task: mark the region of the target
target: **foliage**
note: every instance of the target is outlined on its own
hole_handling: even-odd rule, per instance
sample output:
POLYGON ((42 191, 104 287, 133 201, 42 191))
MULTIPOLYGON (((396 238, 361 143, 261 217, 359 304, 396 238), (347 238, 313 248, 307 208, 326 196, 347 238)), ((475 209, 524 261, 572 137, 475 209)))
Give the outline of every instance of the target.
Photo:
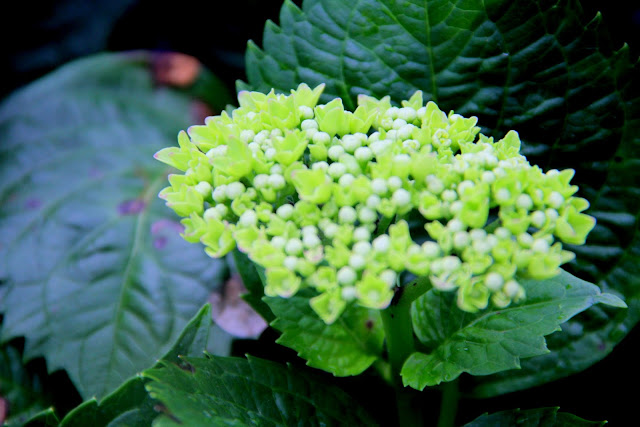
MULTIPOLYGON (((73 62, 7 97, 0 106, 0 363, 0 403, 9 402, 7 425, 278 425, 287 424, 423 425, 439 412, 441 426, 455 424, 458 396, 484 398, 533 387, 585 370, 611 352, 640 319, 637 265, 637 145, 640 132, 638 66, 629 57, 629 48, 613 49, 600 15, 586 17, 578 1, 382 0, 304 0, 301 7, 284 0, 278 25, 267 21, 262 50, 250 41, 245 57, 248 83, 239 82, 239 107, 226 106, 231 101, 221 82, 196 63, 193 80, 175 90, 153 76, 157 53, 100 54, 73 62), (272 326, 248 350, 231 350, 242 357, 202 355, 206 349, 226 347, 227 338, 213 344, 209 306, 199 309, 228 276, 225 254, 231 251, 248 292, 243 298, 272 326), (85 402, 70 411, 52 404, 47 386, 63 369, 85 402), (179 148, 170 148, 177 132, 204 117, 202 99, 215 110, 178 136, 179 148), (35 372, 28 361, 43 356, 50 374, 35 372), (294 350, 275 351, 267 342, 275 335, 276 343, 294 350), (183 221, 162 206, 158 193, 183 221), (441 410, 433 405, 441 391, 441 410)), ((486 412, 467 425, 597 425, 554 408, 486 412)))

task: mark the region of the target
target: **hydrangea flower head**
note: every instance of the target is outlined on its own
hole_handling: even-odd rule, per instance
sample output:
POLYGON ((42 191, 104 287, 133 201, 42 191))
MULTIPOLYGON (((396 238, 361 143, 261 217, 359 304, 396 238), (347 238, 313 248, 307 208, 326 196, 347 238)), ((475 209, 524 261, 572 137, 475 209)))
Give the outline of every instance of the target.
POLYGON ((339 97, 324 105, 317 104, 324 85, 312 89, 303 83, 289 95, 242 91, 238 96, 240 107, 228 114, 207 118, 204 125, 190 127, 178 137, 179 147, 164 148, 155 157, 184 173, 169 175, 170 185, 158 195, 181 217, 186 241, 203 243, 208 255, 220 258, 236 247, 266 271, 265 295, 288 298, 303 288, 314 288, 317 294, 309 304, 326 323, 333 323, 350 303, 380 310, 387 307, 405 275, 428 276, 436 289, 457 292, 458 307, 472 313, 493 304, 501 308, 526 296, 519 282, 522 278, 545 279, 552 277, 575 255, 562 247, 562 243, 583 244, 596 219, 583 213, 590 206, 584 198, 574 197, 578 187, 570 185, 574 170, 544 172, 520 154, 520 139, 514 130, 498 141, 478 133, 477 118, 442 112, 433 101, 424 104, 420 90, 400 107, 391 106, 389 97, 378 99, 361 95, 355 112, 346 111, 339 97), (418 214, 422 219, 429 239, 417 242, 405 218, 418 214))

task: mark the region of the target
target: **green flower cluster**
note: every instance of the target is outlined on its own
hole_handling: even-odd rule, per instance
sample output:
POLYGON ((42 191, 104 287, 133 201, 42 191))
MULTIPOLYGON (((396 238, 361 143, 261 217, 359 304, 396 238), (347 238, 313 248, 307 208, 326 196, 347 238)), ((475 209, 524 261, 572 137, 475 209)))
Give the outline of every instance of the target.
POLYGON ((561 242, 582 245, 596 220, 582 213, 589 205, 585 199, 572 197, 578 188, 569 184, 574 170, 544 172, 520 155, 520 139, 514 130, 497 142, 480 134, 476 118, 444 113, 432 102, 425 104, 419 91, 399 107, 392 106, 388 96, 380 100, 360 95, 355 112, 346 111, 339 97, 325 105, 316 105, 325 85, 312 89, 303 83, 289 95, 243 91, 238 95, 240 106, 231 113, 207 118, 204 126, 193 126, 178 136, 179 147, 164 148, 155 157, 185 173, 169 175, 170 185, 159 194, 182 219, 186 241, 203 243, 209 256, 220 257, 237 247, 266 270, 265 295, 289 297, 305 286, 318 291, 309 304, 326 323, 333 323, 351 301, 377 310, 388 307, 403 271, 430 278, 434 287, 441 290, 456 290, 459 308, 472 313, 492 303, 502 308, 524 297, 519 278, 546 279, 558 274, 560 265, 572 259, 573 253, 563 250, 561 242), (430 239, 420 245, 414 241, 404 216, 416 210, 424 217, 430 239))

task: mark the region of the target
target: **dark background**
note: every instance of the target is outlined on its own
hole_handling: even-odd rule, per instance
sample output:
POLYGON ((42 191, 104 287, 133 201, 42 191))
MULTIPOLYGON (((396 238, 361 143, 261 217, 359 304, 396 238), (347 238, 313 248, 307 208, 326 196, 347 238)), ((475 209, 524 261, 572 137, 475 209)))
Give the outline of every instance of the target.
MULTIPOLYGON (((236 79, 244 79, 244 52, 247 40, 252 39, 260 46, 265 19, 276 21, 282 1, 278 0, 195 1, 185 0, 169 5, 149 0, 122 0, 104 1, 62 0, 49 2, 13 2, 14 12, 4 14, 1 39, 3 44, 1 97, 75 58, 101 51, 120 51, 136 49, 183 52, 195 56, 219 77, 233 93, 236 79)), ((593 420, 608 419, 613 426, 639 425, 634 420, 640 395, 637 390, 640 379, 637 354, 640 332, 637 327, 604 361, 579 374, 544 386, 498 398, 478 401, 461 399, 458 423, 467 422, 482 413, 517 408, 525 409, 547 406, 560 406, 562 410, 593 420)), ((640 6, 639 2, 597 1, 580 1, 590 17, 600 10, 616 47, 628 42, 634 58, 640 53, 640 6)), ((338 380, 344 387, 358 395, 383 420, 389 416, 392 396, 378 393, 371 395, 367 390, 375 390, 369 377, 338 380)), ((298 364, 293 353, 273 343, 273 333, 267 332, 260 341, 238 341, 233 349, 239 356, 247 352, 273 359, 282 357, 298 364)), ((65 406, 72 407, 78 397, 71 392, 65 406)), ((437 396, 434 392, 432 406, 437 416, 437 396)), ((63 374, 57 373, 54 379, 64 382, 63 374)))

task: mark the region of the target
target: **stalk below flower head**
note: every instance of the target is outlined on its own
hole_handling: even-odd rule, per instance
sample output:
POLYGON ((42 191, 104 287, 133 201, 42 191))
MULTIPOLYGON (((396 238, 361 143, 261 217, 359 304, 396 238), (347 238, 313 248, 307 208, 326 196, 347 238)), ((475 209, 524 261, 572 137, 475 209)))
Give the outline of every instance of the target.
POLYGON ((579 188, 570 184, 574 170, 544 172, 520 154, 520 139, 514 130, 498 141, 480 134, 476 117, 465 118, 452 112, 444 114, 433 101, 425 105, 420 90, 398 107, 392 105, 388 96, 381 99, 360 95, 355 112, 345 111, 340 97, 318 106, 324 84, 312 89, 303 83, 289 95, 242 91, 238 96, 240 108, 205 119, 205 125, 193 126, 178 135, 179 147, 164 148, 154 156, 184 173, 169 175, 170 185, 158 194, 183 220, 183 238, 190 242, 202 242, 208 255, 220 258, 236 247, 266 271, 265 295, 289 298, 303 288, 313 288, 318 294, 309 300, 312 308, 328 325, 337 319, 349 303, 381 310, 389 305, 403 273, 429 277, 434 287, 442 291, 456 291, 459 309, 475 313, 491 304, 503 308, 526 297, 520 282, 523 278, 546 279, 558 275, 560 266, 575 257, 561 243, 583 244, 596 219, 583 213, 590 203, 574 195, 579 188), (404 217, 418 212, 430 239, 418 245, 404 217))

